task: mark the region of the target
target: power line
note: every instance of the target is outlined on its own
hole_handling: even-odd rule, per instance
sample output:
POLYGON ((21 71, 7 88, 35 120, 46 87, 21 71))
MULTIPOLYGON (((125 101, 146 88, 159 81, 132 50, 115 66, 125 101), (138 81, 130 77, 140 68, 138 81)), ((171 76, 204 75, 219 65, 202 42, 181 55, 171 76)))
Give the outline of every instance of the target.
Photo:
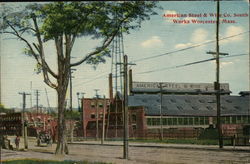
MULTIPOLYGON (((188 66, 202 63, 207 62, 209 62, 214 60, 217 58, 209 58, 211 59, 202 60, 194 62, 184 64, 175 66, 168 67, 156 69, 148 71, 140 72, 135 74, 144 74, 156 72, 165 70, 179 68, 188 66)), ((234 57, 241 56, 245 56, 249 54, 236 54, 238 55, 234 55, 223 57, 219 57, 223 59, 224 58, 234 57)))
MULTIPOLYGON (((135 62, 139 62, 151 59, 156 58, 167 55, 175 53, 180 52, 194 48, 202 46, 208 44, 215 42, 215 40, 211 40, 213 41, 208 41, 200 44, 196 44, 188 47, 177 50, 172 51, 165 53, 157 55, 152 56, 139 59, 132 61, 135 62)), ((244 31, 246 32, 239 33, 235 35, 233 35, 219 39, 220 40, 224 40, 235 37, 241 35, 242 35, 249 32, 250 31, 244 31)))

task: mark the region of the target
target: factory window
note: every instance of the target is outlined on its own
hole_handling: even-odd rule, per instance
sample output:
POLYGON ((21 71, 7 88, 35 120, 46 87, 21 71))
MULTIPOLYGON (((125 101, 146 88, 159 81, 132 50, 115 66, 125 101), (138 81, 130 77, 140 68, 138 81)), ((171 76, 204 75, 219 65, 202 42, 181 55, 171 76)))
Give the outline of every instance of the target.
POLYGON ((225 124, 230 124, 230 118, 231 117, 227 116, 225 118, 225 124))
POLYGON ((200 117, 199 123, 201 124, 199 125, 204 125, 204 121, 205 121, 204 117, 200 117))
POLYGON ((237 117, 237 123, 242 123, 241 120, 241 116, 237 116, 236 119, 237 117))
POLYGON ((103 106, 103 103, 101 102, 98 103, 100 108, 104 107, 103 106))
POLYGON ((248 123, 248 116, 242 116, 243 121, 242 119, 243 123, 248 123))
POLYGON ((91 119, 94 119, 95 118, 95 114, 91 114, 91 119))
POLYGON ((194 123, 195 125, 199 125, 199 117, 195 117, 194 119, 194 123))
POLYGON ((224 124, 225 124, 225 117, 221 117, 221 123, 224 124))
POLYGON ((136 122, 136 118, 137 120, 136 115, 137 114, 132 114, 132 121, 133 123, 136 122))
POLYGON ((184 120, 184 125, 188 125, 188 118, 185 117, 184 120))
POLYGON ((177 118, 173 118, 173 125, 177 125, 177 118))
POLYGON ((236 124, 236 116, 232 116, 232 124, 236 124))
POLYGON ((91 107, 94 108, 95 106, 95 102, 92 101, 91 103, 91 107))
POLYGON ((183 118, 179 117, 181 118, 178 118, 178 125, 183 125, 183 118))
POLYGON ((168 118, 167 122, 168 120, 167 124, 169 125, 173 125, 173 121, 172 123, 173 118, 168 118))
POLYGON ((152 125, 152 118, 147 118, 147 125, 152 125))
POLYGON ((160 119, 156 118, 152 118, 152 125, 159 125, 160 123, 160 119))
POLYGON ((163 125, 167 125, 167 118, 163 118, 162 121, 162 123, 163 125))
POLYGON ((217 117, 213 117, 212 120, 213 118, 213 124, 215 124, 216 126, 217 122, 217 117))
POLYGON ((188 125, 193 125, 194 124, 193 117, 189 117, 191 118, 188 118, 188 125))
POLYGON ((205 125, 208 125, 209 123, 209 118, 207 117, 205 117, 205 125))

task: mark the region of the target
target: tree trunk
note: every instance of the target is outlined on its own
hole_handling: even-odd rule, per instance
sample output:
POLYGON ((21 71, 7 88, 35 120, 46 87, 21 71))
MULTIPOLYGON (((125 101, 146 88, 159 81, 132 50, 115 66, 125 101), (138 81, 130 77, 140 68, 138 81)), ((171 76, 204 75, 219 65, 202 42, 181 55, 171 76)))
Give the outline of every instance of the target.
POLYGON ((64 112, 65 114, 65 98, 67 89, 67 85, 62 81, 65 81, 65 79, 60 79, 63 80, 58 83, 62 85, 58 85, 57 93, 58 95, 58 117, 57 134, 58 132, 57 139, 57 145, 55 154, 59 154, 61 155, 68 154, 69 152, 67 142, 66 130, 65 117, 64 112))

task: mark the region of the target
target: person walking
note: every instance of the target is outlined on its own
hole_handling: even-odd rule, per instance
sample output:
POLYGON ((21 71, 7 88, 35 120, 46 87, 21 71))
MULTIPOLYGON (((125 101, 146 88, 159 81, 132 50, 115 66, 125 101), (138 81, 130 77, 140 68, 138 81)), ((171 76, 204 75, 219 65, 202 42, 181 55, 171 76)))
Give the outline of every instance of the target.
POLYGON ((16 135, 15 142, 16 148, 18 151, 19 147, 20 139, 19 135, 16 135))

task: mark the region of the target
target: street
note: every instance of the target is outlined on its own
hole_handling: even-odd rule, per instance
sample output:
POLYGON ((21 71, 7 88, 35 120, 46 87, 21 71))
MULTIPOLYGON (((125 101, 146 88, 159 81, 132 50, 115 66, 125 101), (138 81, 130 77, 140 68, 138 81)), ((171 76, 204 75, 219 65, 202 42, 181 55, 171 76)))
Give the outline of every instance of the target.
POLYGON ((79 143, 74 143, 69 145, 70 154, 63 157, 59 156, 55 156, 53 153, 56 145, 54 144, 50 147, 36 147, 34 140, 29 141, 29 151, 20 151, 2 150, 2 160, 31 158, 33 159, 56 160, 84 160, 93 162, 95 161, 111 163, 122 164, 124 163, 129 164, 142 164, 146 163, 151 164, 178 164, 183 163, 192 164, 197 163, 201 164, 222 163, 250 163, 249 147, 245 147, 243 151, 233 151, 226 148, 222 150, 217 149, 216 146, 183 145, 169 144, 163 144, 160 147, 159 144, 155 144, 157 146, 152 146, 153 144, 148 144, 130 143, 132 146, 129 147, 129 160, 122 159, 123 155, 123 147, 121 146, 122 142, 108 142, 104 145, 100 145, 99 142, 91 141, 86 141, 79 143))

